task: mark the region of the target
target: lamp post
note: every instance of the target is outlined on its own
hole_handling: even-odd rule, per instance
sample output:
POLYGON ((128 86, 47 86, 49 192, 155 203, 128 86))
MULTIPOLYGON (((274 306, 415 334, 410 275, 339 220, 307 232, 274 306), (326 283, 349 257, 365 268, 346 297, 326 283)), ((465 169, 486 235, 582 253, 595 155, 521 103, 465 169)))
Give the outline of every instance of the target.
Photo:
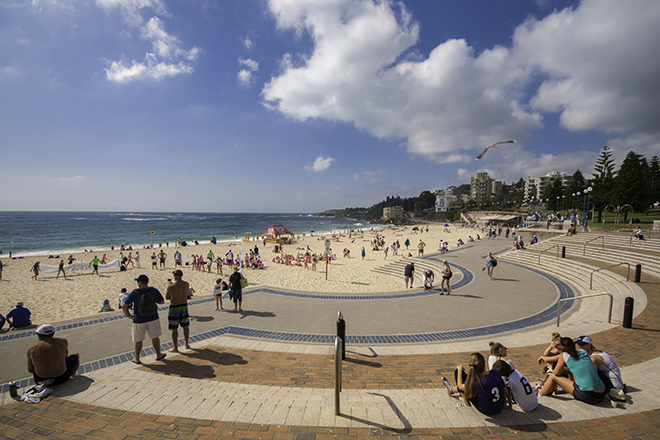
POLYGON ((576 193, 572 193, 572 203, 571 212, 574 213, 574 204, 576 193))
POLYGON ((564 201, 566 196, 564 195, 562 195, 562 212, 564 212, 564 201))
MULTIPOLYGON (((586 188, 582 191, 583 195, 583 215, 585 221, 586 219, 586 206, 587 194, 588 192, 586 188)), ((584 221, 583 222, 584 224, 584 221)), ((585 224, 586 226, 586 223, 585 224)))
POLYGON ((558 209, 559 201, 560 197, 558 196, 557 195, 556 200, 555 212, 557 212, 560 210, 558 209))
MULTIPOLYGON (((590 194, 593 189, 593 187, 589 186, 585 191, 587 195, 587 202, 586 204, 587 210, 585 213, 585 220, 584 225, 585 229, 587 227, 588 217, 588 210, 590 202, 590 194)), ((592 218, 592 222, 593 224, 593 220, 592 218)))

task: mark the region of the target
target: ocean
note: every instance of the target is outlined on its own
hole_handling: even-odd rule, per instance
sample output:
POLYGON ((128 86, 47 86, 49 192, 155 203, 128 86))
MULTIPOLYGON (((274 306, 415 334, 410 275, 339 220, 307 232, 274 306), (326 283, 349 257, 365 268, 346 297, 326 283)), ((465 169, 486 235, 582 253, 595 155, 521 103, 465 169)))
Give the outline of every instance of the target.
POLYGON ((8 212, 0 212, 0 249, 3 257, 7 257, 10 251, 16 256, 63 254, 91 250, 96 251, 109 250, 111 246, 118 248, 123 242, 137 250, 153 243, 175 243, 178 237, 190 243, 197 239, 200 243, 209 242, 214 235, 218 241, 232 241, 242 239, 246 233, 253 235, 264 233, 272 224, 282 224, 294 234, 309 234, 320 235, 352 229, 365 229, 382 226, 347 218, 322 217, 310 214, 198 213, 92 212, 8 212))

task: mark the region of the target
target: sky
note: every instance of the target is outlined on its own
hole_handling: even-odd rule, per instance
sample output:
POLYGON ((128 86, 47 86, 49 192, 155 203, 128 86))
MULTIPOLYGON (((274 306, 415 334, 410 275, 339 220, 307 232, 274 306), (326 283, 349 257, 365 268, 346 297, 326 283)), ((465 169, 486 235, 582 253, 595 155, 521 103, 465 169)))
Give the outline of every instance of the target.
POLYGON ((578 168, 589 178, 603 145, 611 146, 617 168, 631 149, 649 158, 660 153, 660 0, 473 0, 469 1, 431 0, 0 0, 0 210, 146 211, 169 212, 314 212, 343 207, 368 207, 390 196, 413 197, 423 192, 467 183, 479 171, 507 183, 556 171, 572 174, 578 168), (480 161, 474 160, 488 144, 516 138, 517 142, 489 150, 480 161))

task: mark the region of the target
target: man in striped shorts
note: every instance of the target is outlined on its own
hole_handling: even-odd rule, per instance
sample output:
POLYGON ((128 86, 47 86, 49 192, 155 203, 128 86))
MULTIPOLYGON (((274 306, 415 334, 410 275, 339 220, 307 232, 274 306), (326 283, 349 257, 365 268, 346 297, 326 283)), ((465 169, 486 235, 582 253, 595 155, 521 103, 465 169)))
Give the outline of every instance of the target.
POLYGON ((168 316, 168 326, 172 333, 173 348, 168 351, 173 352, 178 352, 178 328, 179 324, 183 328, 185 344, 185 349, 190 349, 189 340, 190 331, 189 326, 190 323, 189 318, 187 301, 190 288, 189 283, 182 280, 183 272, 179 269, 172 272, 174 276, 174 282, 169 282, 166 294, 166 299, 170 301, 168 316))

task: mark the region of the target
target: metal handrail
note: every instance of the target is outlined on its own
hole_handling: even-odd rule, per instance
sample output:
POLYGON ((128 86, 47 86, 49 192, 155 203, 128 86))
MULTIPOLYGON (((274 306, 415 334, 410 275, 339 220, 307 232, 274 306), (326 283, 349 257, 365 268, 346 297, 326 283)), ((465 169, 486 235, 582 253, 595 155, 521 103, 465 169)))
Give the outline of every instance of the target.
POLYGON ((335 371, 334 375, 335 383, 335 415, 340 415, 340 394, 342 386, 342 342, 341 338, 337 337, 335 339, 335 347, 334 351, 335 359, 335 371))
POLYGON ((610 301, 608 319, 608 323, 612 323, 611 322, 613 303, 613 295, 608 292, 603 292, 581 296, 576 297, 566 298, 559 300, 557 310, 557 328, 560 324, 560 315, 561 309, 560 309, 562 302, 581 299, 598 296, 607 295, 610 297, 610 301))
POLYGON ((598 271, 626 264, 627 266, 628 264, 627 281, 629 281, 630 270, 631 264, 626 262, 622 262, 616 264, 597 269, 593 270, 590 275, 590 290, 592 290, 593 274, 598 271))
POLYGON ((559 258, 559 245, 554 245, 550 247, 539 252, 538 257, 538 264, 540 267, 541 263, 541 254, 545 252, 554 248, 557 248, 557 258, 559 258))
POLYGON ((583 246, 583 256, 587 255, 586 254, 586 245, 591 242, 597 240, 598 238, 602 238, 602 250, 604 250, 604 241, 605 237, 606 236, 600 235, 585 242, 583 246))

